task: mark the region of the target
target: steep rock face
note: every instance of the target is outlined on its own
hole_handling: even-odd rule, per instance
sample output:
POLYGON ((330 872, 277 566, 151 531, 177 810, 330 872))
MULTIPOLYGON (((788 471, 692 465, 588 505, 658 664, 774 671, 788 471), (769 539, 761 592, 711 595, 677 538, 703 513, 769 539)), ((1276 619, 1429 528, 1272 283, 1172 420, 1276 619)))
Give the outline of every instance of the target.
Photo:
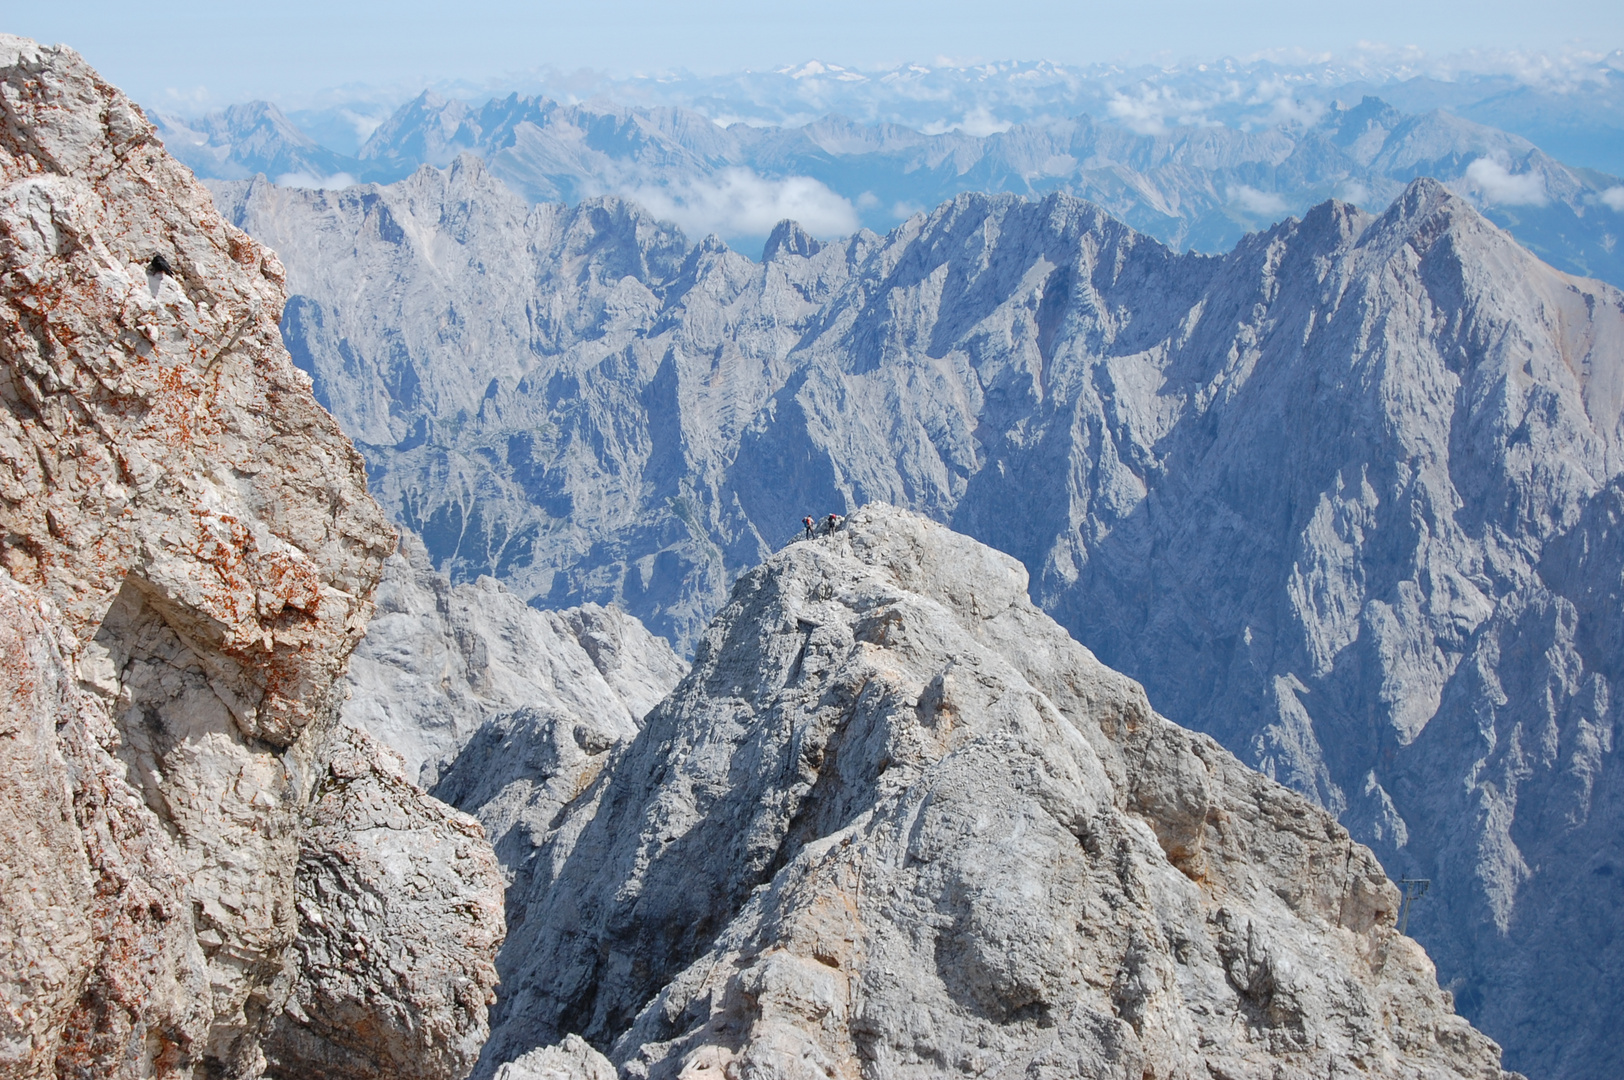
POLYGON ((528 209, 467 163, 394 186, 327 195, 238 186, 220 194, 236 219, 284 247, 296 294, 282 329, 347 428, 362 438, 383 500, 457 580, 489 572, 550 604, 615 601, 679 643, 692 641, 730 578, 794 534, 799 517, 878 499, 911 506, 1016 556, 1032 571, 1036 599, 1105 660, 1143 682, 1157 706, 1336 812, 1396 873, 1434 881, 1411 921, 1466 1010, 1505 1042, 1513 1065, 1599 1079, 1613 1070, 1600 1029, 1572 1019, 1624 1004, 1605 977, 1580 978, 1621 910, 1584 843, 1608 833, 1616 724, 1606 611, 1572 566, 1618 475, 1624 315, 1618 291, 1547 268, 1439 185, 1418 181, 1379 218, 1333 202, 1245 241, 1223 258, 1176 254, 1077 200, 963 196, 881 239, 866 233, 801 256, 782 246, 760 266, 708 243, 691 246, 621 202, 528 209), (1539 637, 1576 643, 1544 659, 1539 637))
MULTIPOLYGON (((260 1038, 300 978, 291 960, 300 859, 336 837, 300 825, 336 719, 334 688, 366 620, 392 532, 366 492, 361 460, 290 361, 277 336, 284 274, 276 258, 222 220, 190 174, 165 154, 137 109, 71 52, 0 36, 0 542, 6 624, 0 694, 7 700, 5 816, 15 841, 1 855, 8 939, 0 979, 8 1008, 0 1022, 0 1075, 21 1077, 258 1076, 265 1064, 260 1038)), ((472 827, 414 789, 392 794, 401 809, 416 807, 434 834, 472 827)), ((499 903, 494 876, 458 872, 459 899, 499 903)), ((416 930, 433 935, 453 928, 424 922, 416 930)))
POLYGON ((523 707, 587 724, 612 742, 632 736, 642 718, 677 682, 686 669, 667 642, 650 634, 636 619, 620 611, 591 604, 560 611, 543 611, 529 606, 491 577, 455 587, 430 566, 420 541, 407 534, 400 552, 386 561, 368 634, 353 656, 348 676, 351 694, 342 712, 346 720, 369 731, 405 759, 407 774, 431 786, 470 736, 488 719, 523 707))
POLYGON ((1421 948, 1392 929, 1399 896, 1371 855, 1319 808, 1243 766, 1214 742, 1156 716, 1135 684, 1104 666, 1026 599, 1027 575, 1016 561, 915 515, 873 505, 855 514, 844 531, 793 545, 744 577, 701 643, 692 672, 564 815, 531 882, 527 915, 504 954, 503 993, 481 1075, 508 1057, 562 1071, 570 1057, 567 1045, 532 1053, 574 1031, 607 1048, 625 1075, 921 1076, 986 1074, 1052 1076, 1333 1075, 1501 1077, 1496 1046, 1454 1014, 1421 948))
POLYGON ((786 256, 761 268, 713 241, 694 247, 629 203, 600 199, 575 208, 527 205, 467 157, 443 173, 425 169, 393 188, 309 194, 258 183, 221 193, 228 213, 302 269, 283 322, 296 360, 313 375, 316 393, 369 455, 371 488, 402 522, 422 536, 434 565, 460 583, 488 573, 507 582, 522 599, 543 598, 549 607, 612 601, 677 643, 690 643, 723 600, 734 572, 761 559, 801 515, 770 524, 765 537, 721 488, 742 431, 789 375, 782 362, 873 237, 826 249, 815 259, 786 256))

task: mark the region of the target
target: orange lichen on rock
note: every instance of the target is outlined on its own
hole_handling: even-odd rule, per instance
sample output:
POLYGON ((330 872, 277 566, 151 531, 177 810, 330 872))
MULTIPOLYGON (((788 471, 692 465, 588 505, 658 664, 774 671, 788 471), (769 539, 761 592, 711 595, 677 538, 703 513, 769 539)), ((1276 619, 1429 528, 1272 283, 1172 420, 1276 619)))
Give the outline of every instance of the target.
POLYGON ((68 54, 13 44, 0 90, 0 351, 7 361, 0 379, 0 462, 9 474, 0 489, 0 545, 12 576, 51 597, 80 641, 89 640, 129 575, 143 577, 188 615, 208 644, 228 648, 241 670, 229 674, 235 696, 253 709, 239 719, 250 736, 285 746, 311 718, 291 697, 263 698, 266 687, 328 685, 364 623, 380 557, 393 548, 393 533, 365 491, 363 463, 283 349, 277 327, 284 296, 280 262, 215 214, 209 195, 161 146, 135 107, 68 54), (280 617, 287 606, 315 617, 292 634, 280 617), (149 273, 148 263, 163 253, 174 273, 149 273))

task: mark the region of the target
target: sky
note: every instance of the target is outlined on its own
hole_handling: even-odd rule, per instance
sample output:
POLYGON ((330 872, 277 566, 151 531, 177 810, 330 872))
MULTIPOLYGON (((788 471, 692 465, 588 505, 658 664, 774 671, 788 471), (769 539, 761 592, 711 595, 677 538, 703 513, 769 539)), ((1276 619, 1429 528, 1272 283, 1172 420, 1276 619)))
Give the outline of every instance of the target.
POLYGON ((1287 50, 1340 53, 1370 42, 1442 55, 1470 50, 1609 51, 1624 46, 1624 4, 1616 0, 1471 0, 1361 0, 1351 3, 1281 0, 1217 3, 1194 0, 1022 0, 1018 3, 959 0, 709 0, 541 0, 451 4, 406 0, 367 4, 349 0, 273 0, 259 3, 105 0, 0 0, 0 30, 73 46, 123 90, 151 107, 212 107, 259 96, 293 105, 321 90, 351 83, 411 87, 452 80, 496 83, 503 75, 539 68, 592 69, 614 75, 768 69, 813 58, 859 67, 1004 59, 1046 59, 1064 62, 1171 62, 1287 50))

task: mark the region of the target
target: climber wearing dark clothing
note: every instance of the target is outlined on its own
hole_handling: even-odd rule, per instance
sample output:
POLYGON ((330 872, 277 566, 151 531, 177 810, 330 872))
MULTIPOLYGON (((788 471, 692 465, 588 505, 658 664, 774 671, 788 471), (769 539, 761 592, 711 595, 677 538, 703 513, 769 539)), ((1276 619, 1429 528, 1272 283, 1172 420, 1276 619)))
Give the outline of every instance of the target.
POLYGON ((831 534, 839 528, 844 519, 839 515, 831 512, 827 517, 825 523, 825 532, 831 534))
POLYGON ((805 538, 811 539, 815 534, 814 521, 810 516, 803 517, 802 523, 805 531, 805 538))

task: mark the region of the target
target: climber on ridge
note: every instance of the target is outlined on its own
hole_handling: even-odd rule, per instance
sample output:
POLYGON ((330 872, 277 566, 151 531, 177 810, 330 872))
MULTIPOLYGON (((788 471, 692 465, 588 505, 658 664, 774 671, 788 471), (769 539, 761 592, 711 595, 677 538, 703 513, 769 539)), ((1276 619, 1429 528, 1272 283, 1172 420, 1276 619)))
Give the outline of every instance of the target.
POLYGON ((831 534, 837 530, 843 522, 843 518, 834 512, 827 515, 825 532, 831 534))
POLYGON ((814 521, 810 516, 806 516, 801 520, 805 530, 804 535, 807 540, 815 536, 814 521))

